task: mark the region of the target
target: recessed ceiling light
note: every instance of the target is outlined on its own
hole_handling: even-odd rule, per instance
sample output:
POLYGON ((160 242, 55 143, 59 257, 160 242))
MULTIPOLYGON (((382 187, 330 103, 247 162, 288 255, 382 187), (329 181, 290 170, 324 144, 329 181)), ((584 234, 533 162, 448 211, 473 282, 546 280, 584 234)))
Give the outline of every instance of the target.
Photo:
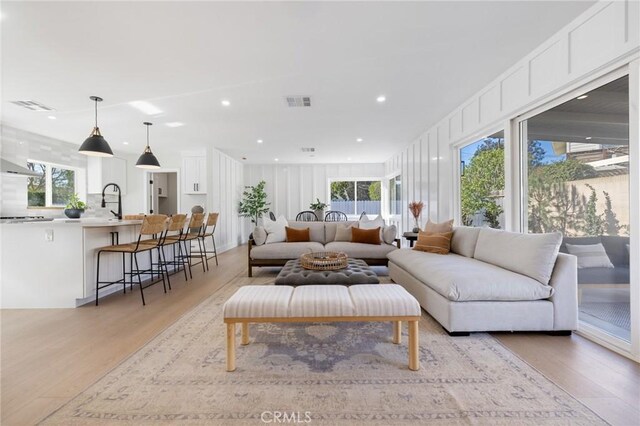
POLYGON ((164 124, 167 126, 173 128, 184 126, 184 123, 180 122, 169 122, 164 124))
POLYGON ((276 158, 273 160, 277 162, 280 160, 277 158, 276 158))
POLYGON ((123 140, 123 145, 128 145, 129 143, 130 142, 124 141, 123 140))
POLYGON ((262 144, 263 142, 263 140, 262 139, 258 139, 257 142, 258 144, 262 144))
POLYGON ((382 95, 381 95, 377 97, 376 100, 378 103, 382 103, 386 101, 386 96, 382 95))
POLYGON ((588 95, 580 95, 582 96, 578 96, 577 99, 580 100, 584 99, 588 97, 588 95))
POLYGON ((222 105, 226 107, 230 106, 230 101, 226 99, 223 99, 221 102, 222 105))
POLYGON ((593 138, 591 137, 585 137, 585 140, 590 140, 593 138))
POLYGON ((362 138, 358 138, 357 137, 356 142, 363 142, 363 139, 362 138))
POLYGON ((152 104, 146 101, 133 101, 128 104, 135 108, 148 115, 156 115, 161 113, 163 112, 159 108, 152 104))
POLYGON ((351 161, 351 157, 348 157, 347 160, 350 161, 351 161))
POLYGON ((48 116, 48 118, 52 120, 56 120, 57 118, 54 116, 48 116))

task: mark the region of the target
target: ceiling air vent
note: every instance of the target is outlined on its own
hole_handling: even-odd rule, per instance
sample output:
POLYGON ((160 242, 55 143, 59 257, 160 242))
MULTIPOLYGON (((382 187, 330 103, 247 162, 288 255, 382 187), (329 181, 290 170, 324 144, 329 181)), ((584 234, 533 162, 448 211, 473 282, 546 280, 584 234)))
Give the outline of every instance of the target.
POLYGON ((308 153, 312 153, 315 152, 315 148, 311 147, 307 148, 303 147, 302 149, 301 147, 302 152, 308 153))
POLYGON ((12 101, 13 104, 20 106, 33 111, 54 111, 54 109, 32 100, 21 100, 17 101, 12 101))
POLYGON ((286 96, 285 99, 289 107, 310 107, 311 105, 311 97, 309 96, 286 96))

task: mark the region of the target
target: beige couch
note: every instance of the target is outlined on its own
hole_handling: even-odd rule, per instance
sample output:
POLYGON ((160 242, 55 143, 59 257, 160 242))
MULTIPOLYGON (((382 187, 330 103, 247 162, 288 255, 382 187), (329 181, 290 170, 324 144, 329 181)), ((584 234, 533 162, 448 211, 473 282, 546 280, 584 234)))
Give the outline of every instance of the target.
POLYGON ((454 229, 451 254, 443 255, 404 249, 388 253, 390 278, 395 282, 402 285, 417 298, 423 308, 451 334, 465 334, 478 331, 551 331, 557 334, 568 334, 577 328, 578 317, 577 296, 577 260, 575 256, 558 252, 562 239, 561 234, 520 234, 484 228, 459 227, 454 229))
POLYGON ((366 244, 340 241, 334 241, 338 224, 345 225, 350 225, 357 222, 299 222, 291 221, 287 226, 300 229, 310 228, 310 242, 299 242, 295 243, 281 242, 257 245, 253 239, 248 240, 248 276, 251 277, 253 267, 266 266, 283 266, 287 261, 298 258, 305 253, 323 251, 332 251, 345 252, 349 257, 361 259, 370 265, 388 265, 387 254, 400 248, 400 240, 395 238, 392 245, 384 242, 379 245, 366 244))

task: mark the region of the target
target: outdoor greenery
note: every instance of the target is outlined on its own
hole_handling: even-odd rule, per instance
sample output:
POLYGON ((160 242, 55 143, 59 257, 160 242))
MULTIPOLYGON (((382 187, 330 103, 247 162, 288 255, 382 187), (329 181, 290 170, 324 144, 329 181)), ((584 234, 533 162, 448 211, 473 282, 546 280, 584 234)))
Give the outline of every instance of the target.
POLYGON ((476 214, 481 211, 490 227, 495 228, 500 226, 499 219, 504 209, 497 201, 504 191, 504 144, 503 139, 493 138, 487 138, 477 149, 468 166, 466 166, 461 177, 461 206, 462 220, 465 225, 471 225, 476 214))
POLYGON ((550 232, 559 232, 569 236, 584 236, 617 235, 626 230, 626 226, 620 224, 616 214, 613 210, 610 195, 605 191, 601 191, 605 201, 604 213, 598 213, 598 207, 599 194, 593 186, 587 183, 583 183, 590 191, 588 196, 580 194, 579 190, 574 181, 597 178, 597 171, 591 166, 572 159, 546 164, 531 157, 531 152, 537 152, 540 145, 539 141, 530 141, 529 146, 530 155, 528 184, 529 192, 529 216, 528 220, 529 232, 535 233, 550 232))
MULTIPOLYGON (((627 226, 621 225, 613 209, 610 194, 603 190, 601 194, 591 185, 584 183, 591 192, 587 195, 582 195, 574 181, 597 178, 597 172, 592 166, 570 158, 555 162, 545 162, 545 151, 539 141, 530 141, 528 145, 528 228, 531 233, 560 232, 564 235, 618 235, 626 230, 627 226), (598 202, 600 195, 604 197, 605 211, 598 214, 598 202)), ((461 209, 463 224, 471 225, 476 214, 482 213, 487 224, 491 227, 500 227, 499 219, 504 210, 498 201, 504 190, 504 146, 502 138, 486 138, 476 150, 461 176, 461 209)))
POLYGON ((258 224, 258 219, 264 214, 269 212, 270 203, 267 203, 267 195, 264 188, 265 188, 266 182, 261 180, 256 186, 247 186, 243 192, 241 201, 239 207, 239 213, 241 217, 249 217, 252 223, 256 225, 258 224))
POLYGON ((334 181, 330 183, 331 196, 331 200, 337 200, 350 201, 355 199, 355 181, 334 181))

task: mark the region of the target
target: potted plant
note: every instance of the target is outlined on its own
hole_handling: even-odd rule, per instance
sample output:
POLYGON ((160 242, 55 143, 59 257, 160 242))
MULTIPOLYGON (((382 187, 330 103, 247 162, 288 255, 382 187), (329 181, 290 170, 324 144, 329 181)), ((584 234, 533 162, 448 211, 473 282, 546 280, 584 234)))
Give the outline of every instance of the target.
POLYGON ((416 233, 420 231, 419 220, 419 218, 421 214, 424 207, 424 203, 421 201, 411 201, 408 206, 410 213, 411 213, 414 219, 414 225, 413 232, 416 233))
POLYGON ((324 219, 324 210, 329 206, 318 199, 320 198, 316 198, 316 202, 312 202, 309 207, 310 209, 314 211, 314 213, 319 221, 323 221, 324 219))
POLYGON ((86 206, 84 202, 80 200, 77 193, 72 194, 66 207, 64 211, 65 215, 69 218, 76 219, 80 218, 82 213, 84 213, 86 206))
POLYGON ((261 216, 269 211, 270 203, 266 203, 267 195, 264 190, 266 183, 264 180, 259 182, 256 186, 247 186, 242 195, 242 200, 239 207, 239 213, 241 217, 249 217, 252 223, 257 226, 258 220, 261 216))

